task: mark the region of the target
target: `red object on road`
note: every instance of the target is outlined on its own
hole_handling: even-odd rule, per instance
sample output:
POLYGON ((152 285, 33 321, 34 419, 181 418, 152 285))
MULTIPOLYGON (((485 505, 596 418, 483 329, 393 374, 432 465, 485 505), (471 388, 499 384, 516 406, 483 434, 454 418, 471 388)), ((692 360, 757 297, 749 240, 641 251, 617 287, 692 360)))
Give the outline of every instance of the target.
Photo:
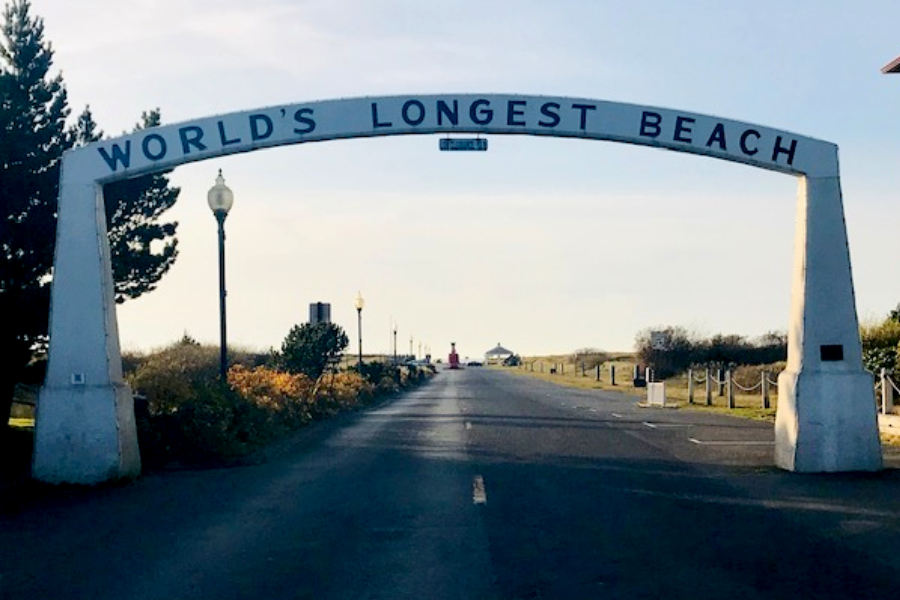
POLYGON ((455 342, 451 342, 451 352, 448 359, 450 369, 459 369, 460 367, 459 358, 455 346, 455 342))

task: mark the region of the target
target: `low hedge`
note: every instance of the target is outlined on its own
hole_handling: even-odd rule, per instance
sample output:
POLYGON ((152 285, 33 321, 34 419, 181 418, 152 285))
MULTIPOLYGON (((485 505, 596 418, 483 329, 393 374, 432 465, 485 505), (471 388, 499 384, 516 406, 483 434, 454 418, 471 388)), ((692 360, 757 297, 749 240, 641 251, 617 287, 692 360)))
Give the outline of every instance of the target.
POLYGON ((219 381, 219 348, 183 341, 145 356, 130 355, 127 379, 137 394, 136 411, 140 447, 144 464, 151 468, 175 461, 192 463, 228 460, 251 452, 276 438, 316 420, 326 418, 367 405, 379 397, 422 382, 432 373, 413 367, 400 368, 387 365, 365 368, 362 376, 354 370, 326 374, 314 381, 301 374, 286 373, 270 366, 260 365, 258 358, 251 356, 237 357, 228 372, 227 382, 219 381))

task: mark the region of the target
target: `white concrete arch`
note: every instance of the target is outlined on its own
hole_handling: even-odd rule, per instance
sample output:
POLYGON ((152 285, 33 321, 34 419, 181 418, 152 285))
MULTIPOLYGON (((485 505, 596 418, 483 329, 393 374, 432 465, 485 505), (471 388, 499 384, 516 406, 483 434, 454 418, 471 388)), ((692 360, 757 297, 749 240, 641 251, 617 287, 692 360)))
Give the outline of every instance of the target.
POLYGON ((795 471, 844 471, 881 469, 881 455, 871 377, 863 368, 840 185, 836 144, 757 125, 677 110, 581 98, 487 94, 442 94, 436 95, 369 97, 307 102, 233 113, 150 129, 66 152, 61 169, 58 223, 51 310, 49 365, 39 402, 33 470, 34 477, 49 482, 91 483, 137 475, 140 470, 131 392, 123 380, 102 194, 103 183, 226 155, 297 143, 391 135, 467 133, 567 137, 637 144, 732 161, 796 176, 800 179, 787 370, 779 376, 779 403, 776 427, 776 464, 795 471))

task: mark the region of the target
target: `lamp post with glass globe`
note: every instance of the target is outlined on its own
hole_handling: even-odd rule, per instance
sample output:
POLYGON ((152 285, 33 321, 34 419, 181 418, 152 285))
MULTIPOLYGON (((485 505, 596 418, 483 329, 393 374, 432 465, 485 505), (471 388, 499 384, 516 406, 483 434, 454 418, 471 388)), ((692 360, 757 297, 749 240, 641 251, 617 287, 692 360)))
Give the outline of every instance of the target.
POLYGON ((218 223, 218 227, 220 310, 220 374, 223 381, 227 380, 227 351, 226 318, 225 262, 225 240, 224 223, 228 213, 232 206, 234 200, 232 191, 224 184, 224 179, 220 168, 215 185, 208 191, 208 203, 218 223))
POLYGON ((358 292, 355 301, 355 305, 358 315, 358 369, 361 376, 363 372, 362 336, 361 338, 361 315, 365 302, 359 291, 358 292))
POLYGON ((397 364, 397 325, 398 324, 394 323, 393 328, 393 365, 396 366, 397 364))

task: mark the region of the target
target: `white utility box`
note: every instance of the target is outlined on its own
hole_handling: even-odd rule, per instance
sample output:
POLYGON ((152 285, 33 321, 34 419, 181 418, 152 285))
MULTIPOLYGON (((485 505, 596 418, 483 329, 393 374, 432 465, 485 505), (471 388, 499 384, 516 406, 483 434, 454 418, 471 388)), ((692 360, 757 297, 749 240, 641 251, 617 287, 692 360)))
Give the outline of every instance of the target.
POLYGON ((647 404, 651 406, 666 406, 666 401, 665 382, 647 382, 647 404))

